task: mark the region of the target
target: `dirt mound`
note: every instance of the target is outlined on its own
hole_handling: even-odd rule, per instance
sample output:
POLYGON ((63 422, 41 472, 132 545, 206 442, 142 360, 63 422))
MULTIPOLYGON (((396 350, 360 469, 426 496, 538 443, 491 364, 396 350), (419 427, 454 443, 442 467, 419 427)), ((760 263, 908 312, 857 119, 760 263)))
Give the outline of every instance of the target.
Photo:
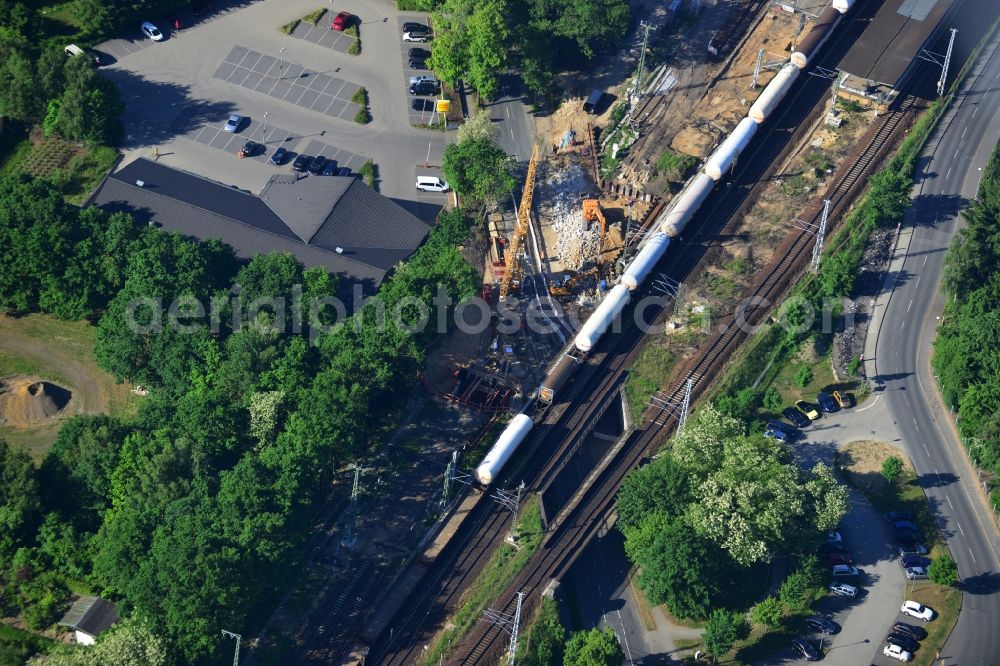
POLYGON ((73 395, 70 391, 53 383, 33 377, 15 377, 0 381, 0 425, 18 428, 25 428, 39 425, 59 416, 66 407, 73 395))

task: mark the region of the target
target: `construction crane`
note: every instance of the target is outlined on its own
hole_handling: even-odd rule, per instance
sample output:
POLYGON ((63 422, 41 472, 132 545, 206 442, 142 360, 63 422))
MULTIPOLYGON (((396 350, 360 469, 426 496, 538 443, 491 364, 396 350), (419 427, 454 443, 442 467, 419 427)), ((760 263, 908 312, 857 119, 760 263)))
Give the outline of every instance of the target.
POLYGON ((514 233, 505 255, 506 268, 500 284, 499 295, 499 301, 503 302, 512 287, 519 288, 523 271, 524 240, 529 230, 530 216, 537 164, 539 156, 539 148, 536 143, 530 160, 518 212, 514 233))

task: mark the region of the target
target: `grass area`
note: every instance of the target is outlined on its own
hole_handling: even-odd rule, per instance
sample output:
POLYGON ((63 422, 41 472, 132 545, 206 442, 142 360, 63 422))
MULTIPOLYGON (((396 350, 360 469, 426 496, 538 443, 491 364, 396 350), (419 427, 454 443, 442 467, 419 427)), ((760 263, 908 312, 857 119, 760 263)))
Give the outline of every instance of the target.
POLYGON ((56 642, 48 638, 26 631, 14 628, 0 623, 0 666, 19 666, 25 662, 34 655, 47 653, 49 649, 55 646, 56 642))
POLYGON ((296 19, 292 21, 281 26, 279 29, 281 32, 287 35, 291 35, 298 26, 302 19, 296 19))
POLYGON ((97 187, 105 176, 112 168, 118 158, 117 150, 108 146, 97 146, 73 157, 66 169, 61 171, 56 179, 66 200, 77 205, 81 205, 97 187))
POLYGON ((920 623, 928 632, 927 638, 921 642, 921 649, 916 651, 912 663, 916 666, 929 666, 935 662, 936 655, 943 646, 957 621, 961 606, 962 596, 959 590, 949 587, 944 587, 929 581, 918 581, 907 585, 907 599, 915 600, 935 610, 937 614, 935 619, 927 623, 920 623))
POLYGON ((360 40, 360 32, 358 23, 354 22, 343 31, 348 35, 360 40))
POLYGON ((352 43, 347 50, 347 54, 352 55, 359 55, 361 52, 361 43, 360 39, 355 39, 352 43))
POLYGON ((451 647, 459 644, 479 620, 482 613, 496 597, 501 592, 510 584, 527 563, 540 545, 543 533, 540 513, 536 501, 532 497, 526 500, 525 507, 514 531, 517 536, 518 549, 505 542, 498 548, 477 578, 463 594, 462 603, 444 630, 439 632, 420 662, 424 666, 434 666, 446 658, 451 647))
POLYGON ((51 176, 58 170, 67 167, 75 156, 81 153, 83 149, 76 144, 56 136, 44 137, 37 133, 31 135, 32 148, 21 155, 21 160, 15 164, 14 168, 37 178, 46 178, 51 176))
POLYGON ((302 17, 301 21, 308 23, 314 26, 318 25, 320 21, 327 12, 327 8, 320 8, 302 17))
POLYGON ((369 159, 360 167, 358 171, 368 186, 377 191, 378 179, 378 169, 374 162, 369 159))
POLYGON ((657 160, 655 164, 655 171, 656 175, 662 175, 672 181, 682 181, 686 178, 689 171, 698 164, 698 159, 691 156, 676 152, 670 149, 666 149, 657 160))
POLYGON ((0 171, 7 173, 26 173, 38 178, 46 178, 55 184, 69 203, 81 205, 113 166, 118 156, 116 149, 108 146, 81 146, 57 137, 44 137, 37 131, 30 134, 26 127, 12 123, 0 137, 0 171))
POLYGON ((674 353, 653 341, 647 344, 636 358, 629 370, 625 384, 625 393, 631 413, 634 419, 638 420, 645 411, 646 405, 653 394, 660 389, 676 359, 674 353))
POLYGON ((364 124, 371 122, 372 118, 369 108, 369 98, 366 88, 360 87, 351 98, 351 101, 359 105, 359 109, 354 119, 355 123, 364 124))

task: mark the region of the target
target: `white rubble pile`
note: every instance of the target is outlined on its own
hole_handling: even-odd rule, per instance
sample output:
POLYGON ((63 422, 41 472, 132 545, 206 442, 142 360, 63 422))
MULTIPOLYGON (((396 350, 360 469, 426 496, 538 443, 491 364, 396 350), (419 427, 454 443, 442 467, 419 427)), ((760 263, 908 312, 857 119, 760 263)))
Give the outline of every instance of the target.
POLYGON ((599 223, 595 221, 590 224, 589 230, 583 220, 582 209, 582 199, 592 189, 583 169, 574 164, 565 169, 547 171, 545 184, 550 193, 541 206, 541 215, 551 223, 557 238, 554 253, 560 259, 567 270, 579 270, 586 262, 594 262, 598 255, 600 242, 599 235, 599 223))

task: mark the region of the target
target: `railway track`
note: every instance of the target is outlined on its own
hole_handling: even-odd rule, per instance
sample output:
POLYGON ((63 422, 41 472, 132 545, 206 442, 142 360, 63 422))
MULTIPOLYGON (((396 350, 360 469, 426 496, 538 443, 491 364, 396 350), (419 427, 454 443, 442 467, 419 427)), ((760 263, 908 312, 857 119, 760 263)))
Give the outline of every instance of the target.
MULTIPOLYGON (((540 595, 532 592, 541 591, 550 580, 561 578, 600 529, 613 508, 615 496, 624 476, 667 437, 676 424, 675 414, 661 407, 648 409, 645 420, 649 427, 635 432, 617 457, 587 490, 576 508, 543 541, 536 561, 530 564, 500 598, 502 602, 496 609, 512 614, 517 592, 525 592, 522 616, 530 612, 540 595)), ((698 357, 681 382, 667 396, 667 401, 678 404, 686 390, 687 376, 694 380, 693 397, 700 395, 708 386, 707 378, 722 367, 732 350, 748 333, 740 323, 754 324, 760 320, 808 255, 813 239, 811 232, 801 231, 784 244, 784 249, 743 301, 748 304, 741 312, 735 313, 698 357)), ((866 149, 827 193, 833 210, 843 210, 913 108, 916 98, 907 95, 883 119, 871 138, 866 149)), ((448 664, 494 664, 506 648, 506 634, 496 626, 481 621, 448 664)), ((811 221, 818 222, 819 211, 811 221)))

